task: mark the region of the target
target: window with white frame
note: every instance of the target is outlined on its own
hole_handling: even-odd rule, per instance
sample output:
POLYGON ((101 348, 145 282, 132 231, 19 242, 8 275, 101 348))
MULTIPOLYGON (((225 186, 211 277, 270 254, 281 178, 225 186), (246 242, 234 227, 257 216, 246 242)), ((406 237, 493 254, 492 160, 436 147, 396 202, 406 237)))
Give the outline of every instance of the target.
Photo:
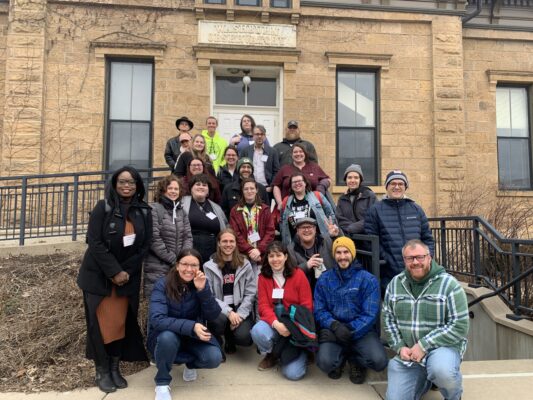
POLYGON ((496 110, 499 187, 503 189, 532 189, 531 176, 531 138, 529 94, 529 87, 506 86, 497 86, 496 93, 496 110))
POLYGON ((106 168, 112 171, 125 165, 131 165, 137 168, 151 168, 151 162, 153 75, 153 64, 148 62, 116 61, 108 60, 108 77, 107 88, 108 92, 107 131, 107 151, 106 168))
POLYGON ((377 111, 377 93, 376 89, 377 75, 376 71, 345 70, 340 68, 337 72, 337 140, 336 185, 344 185, 343 175, 346 167, 354 163, 361 165, 364 175, 366 184, 373 185, 378 185, 378 134, 377 111))

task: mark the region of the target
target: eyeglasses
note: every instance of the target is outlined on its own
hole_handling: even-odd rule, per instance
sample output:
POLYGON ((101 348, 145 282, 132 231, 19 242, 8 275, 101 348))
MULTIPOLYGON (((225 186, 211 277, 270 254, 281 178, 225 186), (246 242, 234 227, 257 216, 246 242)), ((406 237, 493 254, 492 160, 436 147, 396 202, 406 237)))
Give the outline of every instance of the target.
POLYGON ((201 164, 190 164, 190 167, 193 168, 201 168, 204 166, 201 164))
POLYGON ((395 187, 404 187, 405 185, 405 183, 403 182, 393 182, 389 183, 390 186, 395 187))
POLYGON ((403 257, 404 261, 408 263, 412 263, 415 259, 419 262, 423 262, 429 254, 425 254, 423 255, 409 256, 405 256, 403 257))
POLYGON ((265 136, 267 135, 261 132, 256 132, 252 134, 255 136, 265 136))
POLYGON ((136 184, 136 180, 119 179, 117 182, 119 185, 126 186, 135 186, 136 184))
POLYGON ((293 184, 305 183, 305 181, 303 180, 294 180, 290 183, 293 184))
POLYGON ((193 264, 181 262, 177 263, 181 266, 182 266, 187 269, 188 268, 192 269, 196 269, 200 267, 200 265, 198 264, 193 264))
POLYGON ((315 228, 315 226, 313 225, 301 225, 297 227, 297 229, 304 230, 311 230, 315 228))

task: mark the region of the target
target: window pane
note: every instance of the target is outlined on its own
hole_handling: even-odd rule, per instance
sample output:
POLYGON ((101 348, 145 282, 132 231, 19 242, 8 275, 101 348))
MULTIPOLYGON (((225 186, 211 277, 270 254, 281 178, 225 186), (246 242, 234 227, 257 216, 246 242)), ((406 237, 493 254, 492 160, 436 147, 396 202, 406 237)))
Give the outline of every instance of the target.
POLYGON ((244 105, 244 85, 241 77, 217 77, 216 79, 215 92, 215 100, 216 104, 239 105, 244 105))
POLYGON ((290 8, 291 4, 290 5, 290 0, 272 0, 271 2, 271 6, 274 7, 286 8, 290 8))
POLYGON ((260 0, 237 0, 236 3, 237 5, 246 6, 259 6, 260 4, 260 0))
POLYGON ((356 118, 356 127, 374 127, 375 113, 375 75, 372 73, 356 73, 356 107, 357 111, 356 118))
POLYGON ((527 189, 531 187, 529 150, 529 139, 520 139, 498 138, 498 157, 499 177, 500 187, 507 189, 527 189))
POLYGON ((276 106, 276 79, 268 78, 252 78, 251 83, 248 88, 247 101, 247 105, 256 106, 276 106))
POLYGON ((138 168, 149 168, 150 132, 150 123, 111 122, 110 131, 110 142, 109 165, 109 169, 113 170, 119 168, 124 165, 132 165, 138 168))
POLYGON ((338 93, 338 104, 337 108, 338 116, 338 125, 342 127, 356 127, 356 109, 355 100, 356 102, 355 89, 356 81, 354 72, 338 72, 338 83, 337 87, 338 93))
POLYGON ((132 111, 131 120, 138 120, 147 121, 151 120, 152 87, 152 64, 140 63, 131 64, 133 68, 132 87, 132 111))
POLYGON ((497 136, 511 136, 510 107, 510 93, 509 88, 497 88, 496 95, 496 109, 497 131, 497 136))
POLYGON ((204 3, 207 4, 225 4, 225 0, 204 0, 204 3))
POLYGON ((131 120, 131 103, 132 81, 132 77, 133 69, 131 64, 125 63, 111 62, 110 83, 110 119, 118 119, 131 120))
POLYGON ((371 129, 339 129, 338 146, 337 179, 337 184, 344 184, 343 177, 345 169, 352 163, 360 164, 363 170, 366 184, 377 184, 377 176, 375 162, 375 130, 371 129))
POLYGON ((512 137, 528 137, 528 110, 527 93, 525 88, 510 88, 511 108, 511 117, 512 137))

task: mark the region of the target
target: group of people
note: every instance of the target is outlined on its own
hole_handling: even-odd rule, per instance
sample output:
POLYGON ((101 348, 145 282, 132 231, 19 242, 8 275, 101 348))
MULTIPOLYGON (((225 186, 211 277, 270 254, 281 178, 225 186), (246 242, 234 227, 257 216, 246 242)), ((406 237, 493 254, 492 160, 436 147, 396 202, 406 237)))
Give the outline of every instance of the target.
POLYGON ((185 116, 175 121, 179 134, 168 141, 164 155, 172 173, 158 181, 153 203, 146 204, 144 182, 135 168, 126 166, 114 172, 106 188, 105 199, 98 202, 90 216, 87 236, 88 246, 77 281, 83 293, 87 326, 87 357, 95 361, 97 386, 106 393, 128 386, 119 369, 119 361, 152 360, 156 367, 156 400, 170 400, 170 372, 174 364, 184 364, 183 380, 196 380, 198 368, 216 368, 241 346, 255 345, 263 356, 257 369, 268 370, 279 364, 282 375, 291 380, 302 379, 312 361, 332 379, 339 379, 348 363, 349 379, 356 384, 364 383, 367 368, 380 371, 388 367, 387 399, 418 399, 435 384, 447 399, 460 399, 462 392, 460 364, 466 345, 468 318, 466 297, 459 283, 433 260, 434 242, 424 210, 404 194, 410 185, 404 172, 395 169, 387 174, 385 182, 386 196, 379 202, 372 190, 364 185, 362 166, 353 163, 345 171, 346 192, 333 205, 329 177, 320 167, 314 146, 300 137, 298 121, 288 121, 284 141, 270 147, 264 126, 256 125, 251 115, 243 115, 240 132, 227 144, 217 131, 217 119, 209 117, 201 134, 190 136, 194 123, 185 116), (380 257, 385 263, 378 278, 362 268, 352 234, 371 234, 380 237, 380 257), (149 299, 146 352, 137 319, 141 284, 143 295, 149 299), (397 354, 390 361, 380 338, 380 319, 389 347, 397 354))

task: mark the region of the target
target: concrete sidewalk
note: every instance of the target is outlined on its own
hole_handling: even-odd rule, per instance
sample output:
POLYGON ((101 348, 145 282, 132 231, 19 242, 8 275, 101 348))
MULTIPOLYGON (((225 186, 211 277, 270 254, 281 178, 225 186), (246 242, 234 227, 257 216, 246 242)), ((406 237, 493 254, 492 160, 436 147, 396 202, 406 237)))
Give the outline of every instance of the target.
MULTIPOLYGON (((369 373, 366 384, 356 386, 350 382, 346 372, 340 380, 331 380, 315 366, 310 366, 308 373, 302 381, 291 382, 283 378, 278 370, 260 372, 255 368, 260 358, 251 347, 228 357, 228 361, 215 370, 199 370, 197 382, 184 382, 181 376, 184 366, 177 366, 172 370, 174 379, 171 384, 173 399, 202 400, 210 399, 223 400, 268 400, 303 399, 308 400, 339 399, 376 400, 383 399, 386 386, 386 374, 369 373)), ((533 399, 533 360, 465 362, 462 366, 464 378, 464 389, 463 400, 499 399, 520 400, 533 399)), ((61 400, 65 399, 88 400, 149 400, 154 398, 154 383, 155 367, 151 367, 134 375, 128 377, 129 387, 107 395, 101 392, 97 388, 61 393, 51 392, 34 394, 12 393, 0 393, 0 400, 61 400)), ((423 400, 436 400, 442 398, 438 392, 429 392, 423 400)))

